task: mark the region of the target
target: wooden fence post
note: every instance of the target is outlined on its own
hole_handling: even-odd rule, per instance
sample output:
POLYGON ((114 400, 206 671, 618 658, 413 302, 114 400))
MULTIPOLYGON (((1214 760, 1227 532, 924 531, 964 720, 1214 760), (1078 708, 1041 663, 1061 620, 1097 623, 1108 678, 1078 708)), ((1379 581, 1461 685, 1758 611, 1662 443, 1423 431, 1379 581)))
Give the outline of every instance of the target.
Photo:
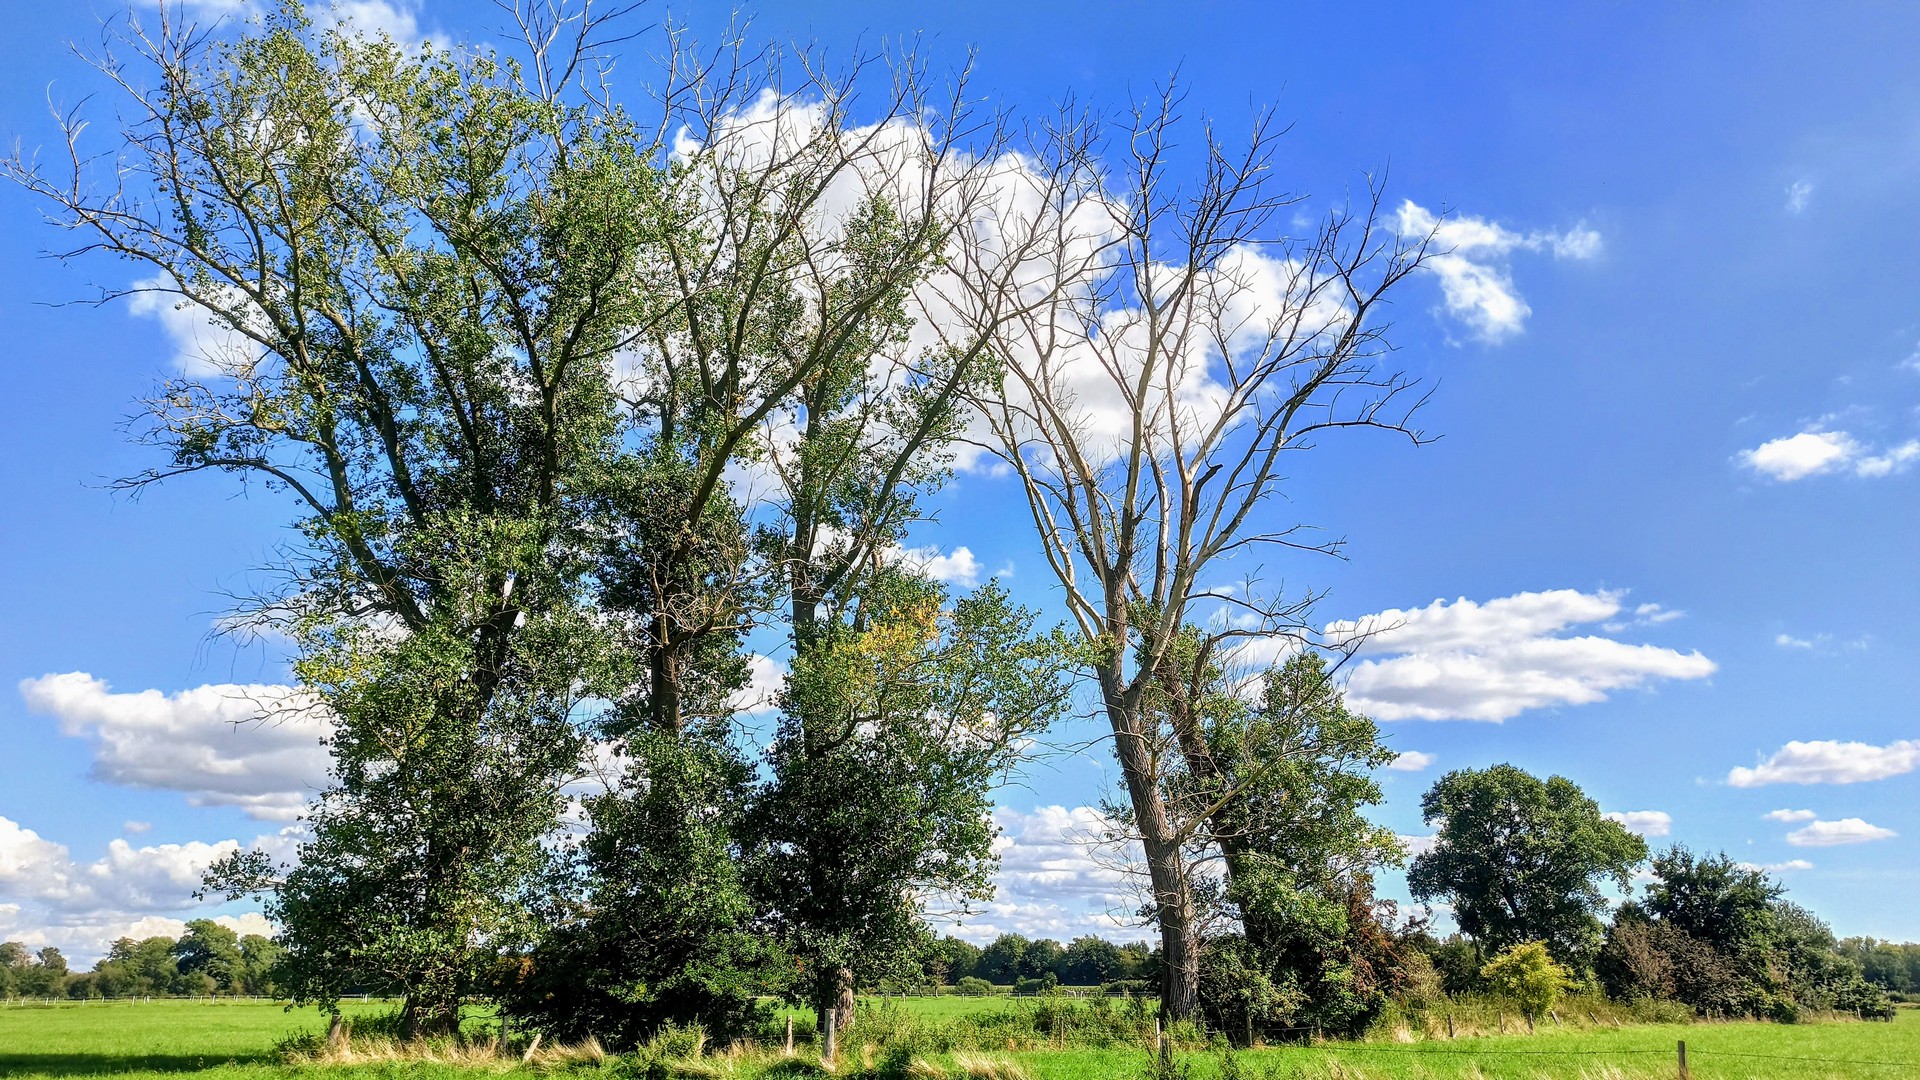
POLYGON ((793 1052, 793 1018, 790 1013, 786 1018, 786 1028, 784 1046, 784 1052, 786 1056, 792 1056, 793 1052))
POLYGON ((1679 1080, 1688 1080, 1689 1074, 1686 1045, 1684 1040, 1679 1040, 1677 1044, 1678 1072, 1679 1080))
POLYGON ((1452 1041, 1455 1037, 1454 1019, 1450 1009, 1446 1015, 1447 1031, 1447 1038, 1452 1041))

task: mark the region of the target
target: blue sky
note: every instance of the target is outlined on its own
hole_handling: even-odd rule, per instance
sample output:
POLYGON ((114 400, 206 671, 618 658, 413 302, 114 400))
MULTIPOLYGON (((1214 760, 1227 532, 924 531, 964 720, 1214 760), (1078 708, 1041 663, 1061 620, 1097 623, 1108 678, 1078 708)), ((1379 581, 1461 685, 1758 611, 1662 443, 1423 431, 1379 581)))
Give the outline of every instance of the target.
MULTIPOLYGON (((1372 707, 1408 769, 1384 771, 1383 822, 1419 837, 1418 797, 1442 770, 1504 761, 1569 778, 1655 836, 1767 866, 1840 932, 1920 940, 1920 913, 1889 899, 1920 884, 1920 633, 1911 614, 1920 606, 1920 441, 1920 70, 1910 63, 1920 9, 1886 6, 1471 5, 1055 4, 752 4, 758 39, 812 39, 839 51, 915 33, 937 65, 979 50, 976 83, 998 105, 1037 114, 1065 95, 1114 109, 1178 69, 1189 105, 1233 132, 1263 103, 1294 124, 1279 156, 1284 179, 1322 209, 1386 169, 1393 203, 1454 215, 1455 261, 1410 283, 1393 312, 1400 363, 1436 389, 1421 426, 1441 439, 1420 449, 1386 437, 1336 437, 1296 463, 1283 512, 1348 538, 1348 561, 1304 558, 1279 568, 1290 582, 1327 591, 1317 622, 1409 611, 1402 634, 1354 667, 1355 697, 1372 707)), ((225 685, 276 684, 287 675, 278 652, 210 636, 247 569, 267 561, 288 508, 209 479, 181 482, 130 501, 104 485, 150 462, 119 426, 177 351, 163 321, 125 307, 57 306, 133 276, 126 266, 41 259, 60 239, 18 191, 0 188, 0 337, 9 353, 0 418, 0 899, 0 937, 55 942, 86 959, 120 932, 169 932, 188 916, 195 871, 223 842, 278 838, 313 771, 310 733, 231 726, 247 712, 225 685)), ((1001 902, 970 927, 1065 935, 1101 925, 1117 885, 1070 840, 1112 775, 1100 751, 1044 761, 1001 795, 1006 861, 1001 902)), ((64 44, 97 39, 103 3, 17 5, 0 46, 0 130, 29 148, 57 149, 46 101, 72 103, 93 87, 64 44)), ((1007 480, 967 473, 934 500, 942 519, 914 539, 948 555, 956 577, 1001 571, 1024 602, 1059 611, 1007 480)), ((478 37, 498 20, 487 2, 371 0, 358 8, 409 34, 478 37)), ((712 34, 720 17, 703 8, 688 17, 712 34)))

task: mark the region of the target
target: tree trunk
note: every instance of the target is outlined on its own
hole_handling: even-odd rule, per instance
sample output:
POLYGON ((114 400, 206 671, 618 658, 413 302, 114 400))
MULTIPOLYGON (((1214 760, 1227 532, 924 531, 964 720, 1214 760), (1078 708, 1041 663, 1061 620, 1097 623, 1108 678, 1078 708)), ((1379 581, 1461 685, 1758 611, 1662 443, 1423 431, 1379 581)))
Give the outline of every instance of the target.
POLYGON ((403 1038, 414 1039, 456 1035, 459 1028, 459 1002, 445 1000, 444 995, 428 992, 413 992, 403 1000, 401 1021, 403 1038))
POLYGON ((665 734, 679 734, 682 726, 682 681, 679 660, 680 643, 672 640, 672 627, 665 614, 656 614, 652 621, 653 653, 650 659, 649 686, 650 721, 654 731, 665 734))
POLYGON ((1144 730, 1120 693, 1107 694, 1109 719, 1114 731, 1115 743, 1146 859, 1162 953, 1161 1012, 1168 1023, 1192 1019, 1197 1011, 1199 971, 1195 906, 1183 853, 1167 810, 1149 744, 1152 734, 1144 730))
POLYGON ((1149 841, 1144 844, 1150 880, 1153 886, 1161 935, 1162 963, 1161 1005, 1163 1017, 1170 1023, 1194 1019, 1198 1010, 1199 960, 1195 905, 1185 871, 1184 857, 1177 844, 1149 841))
POLYGON ((842 965, 822 971, 818 978, 814 1000, 816 1016, 816 1028, 821 1041, 823 1061, 831 1062, 835 1060, 838 1048, 838 1034, 852 1025, 854 1008, 853 977, 852 970, 842 965))
POLYGON ((850 969, 842 967, 838 971, 839 990, 835 1002, 834 1016, 837 1028, 844 1031, 850 1029, 854 1024, 856 1002, 853 981, 853 974, 850 969))

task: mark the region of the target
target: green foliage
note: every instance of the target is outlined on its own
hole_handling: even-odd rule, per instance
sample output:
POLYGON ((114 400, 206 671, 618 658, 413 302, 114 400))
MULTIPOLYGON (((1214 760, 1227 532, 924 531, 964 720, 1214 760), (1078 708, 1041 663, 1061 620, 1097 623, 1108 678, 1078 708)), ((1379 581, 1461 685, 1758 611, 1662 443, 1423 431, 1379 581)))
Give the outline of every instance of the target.
MULTIPOLYGON (((574 107, 544 94, 491 52, 450 52, 316 29, 292 2, 228 37, 173 29, 146 42, 148 75, 127 80, 141 123, 124 131, 118 181, 140 190, 131 203, 17 170, 15 178, 52 202, 61 218, 99 228, 96 248, 146 264, 164 295, 199 307, 246 342, 239 354, 211 358, 217 372, 173 377, 152 400, 144 436, 167 456, 127 487, 203 471, 264 483, 296 507, 279 590, 248 609, 296 639, 302 695, 285 708, 326 708, 335 719, 333 783, 307 815, 312 833, 289 871, 248 853, 215 868, 210 883, 229 893, 270 892, 269 913, 284 929, 281 976, 298 1000, 333 1003, 346 988, 405 987, 415 1028, 448 1030, 498 952, 529 937, 525 897, 583 748, 573 709, 599 672, 600 643, 581 607, 585 561, 568 542, 588 509, 589 479, 619 429, 610 357, 651 302, 636 273, 660 176, 637 155, 633 127, 615 112, 574 107)), ((183 975, 230 985, 234 961, 197 951, 183 975)))
POLYGON ((1888 991, 1909 995, 1920 994, 1920 944, 1880 941, 1867 936, 1842 939, 1836 946, 1839 951, 1859 964, 1865 980, 1888 991))
MULTIPOLYGON (((0 943, 0 996, 47 998, 66 996, 72 979, 66 960, 57 948, 49 946, 30 953, 26 946, 18 942, 0 943)), ((158 939, 171 945, 170 939, 158 939)))
POLYGON ((1782 888, 1759 870, 1737 864, 1725 855, 1698 856, 1676 846, 1653 859, 1654 880, 1643 903, 1624 905, 1609 932, 1597 966, 1602 981, 1615 995, 1667 999, 1682 1002, 1702 1015, 1749 1015, 1793 1023, 1809 1011, 1844 1010, 1868 1018, 1887 1018, 1891 1006, 1882 990, 1863 980, 1858 962, 1841 949, 1824 923, 1804 909, 1781 898, 1782 888))
POLYGON ((1209 938, 1202 953, 1199 987, 1201 1008, 1216 1027, 1233 1033, 1300 1028, 1355 1033, 1365 1029, 1403 982, 1404 950, 1386 929, 1371 891, 1371 871, 1402 858, 1393 832, 1368 821, 1363 811, 1383 797, 1372 773, 1393 758, 1372 719, 1349 710, 1322 657, 1301 652, 1266 674, 1261 697, 1248 708, 1220 673, 1205 667, 1193 634, 1186 645, 1169 653, 1182 673, 1160 683, 1175 731, 1196 731, 1183 745, 1182 768, 1170 778, 1168 800, 1222 855, 1227 880, 1217 903, 1243 932, 1209 938))
POLYGON ((587 802, 592 829, 582 841, 570 870, 580 880, 564 891, 548 916, 553 926, 529 956, 507 966, 496 992, 515 1021, 566 1042, 592 1036, 617 1049, 639 1045, 676 1023, 694 1022, 723 1042, 743 1035, 766 1015, 755 995, 782 988, 783 973, 791 969, 756 930, 757 910, 742 881, 737 849, 750 768, 717 734, 639 732, 628 740, 630 783, 587 802))
POLYGON ((1600 814, 1597 804, 1563 776, 1544 781, 1504 763, 1482 770, 1460 770, 1445 774, 1423 798, 1423 818, 1437 829, 1433 848, 1415 858, 1408 882, 1416 899, 1449 898, 1461 929, 1487 950, 1499 951, 1527 941, 1542 941, 1558 961, 1584 972, 1602 943, 1602 925, 1597 915, 1608 907, 1600 883, 1610 881, 1626 891, 1632 869, 1647 857, 1645 841, 1600 814))
POLYGON ((1031 613, 1009 605, 1004 591, 989 585, 949 606, 937 583, 885 571, 862 583, 856 607, 832 622, 812 624, 800 635, 782 704, 782 722, 767 756, 771 776, 750 813, 749 881, 780 943, 806 964, 811 984, 803 991, 824 1015, 852 986, 913 977, 929 942, 917 897, 934 892, 964 901, 985 899, 992 862, 989 789, 1013 760, 1018 740, 1045 723, 1061 694, 1057 663, 1049 641, 1033 637, 1031 613))
POLYGON ((1482 975, 1493 993, 1514 1003, 1529 1020, 1542 1019, 1572 984, 1569 973, 1552 958, 1544 942, 1534 941, 1511 946, 1483 966, 1482 975))

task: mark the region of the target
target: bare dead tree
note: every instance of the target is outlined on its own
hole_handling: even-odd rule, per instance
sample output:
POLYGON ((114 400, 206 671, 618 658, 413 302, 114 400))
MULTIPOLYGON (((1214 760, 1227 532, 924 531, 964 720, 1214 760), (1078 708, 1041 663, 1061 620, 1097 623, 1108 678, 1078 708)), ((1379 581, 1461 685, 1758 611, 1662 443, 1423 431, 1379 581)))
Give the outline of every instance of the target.
MULTIPOLYGON (((1163 1011, 1173 1019, 1187 1019, 1195 1009, 1198 963, 1193 883, 1182 850, 1191 835, 1169 812, 1160 781, 1180 733, 1165 729, 1169 713, 1147 707, 1156 679, 1184 626, 1204 626, 1212 647, 1240 640, 1313 639, 1306 617, 1313 596, 1268 596, 1218 580, 1277 551, 1338 552, 1338 546, 1272 514, 1273 497, 1284 489, 1283 463, 1335 428, 1373 428, 1420 439, 1410 419, 1421 400, 1411 380, 1388 365, 1383 308, 1393 290, 1421 265, 1430 237, 1397 237, 1381 220, 1382 190, 1371 181, 1360 207, 1330 213, 1305 239, 1288 236, 1282 213, 1302 200, 1273 186, 1274 150, 1283 131, 1265 114, 1243 146, 1234 150, 1203 125, 1200 176, 1187 183, 1174 163, 1181 97, 1170 88, 1122 127, 1116 168, 1100 161, 1105 144, 1082 123, 1047 130, 1035 151, 1054 241, 1043 267, 1028 267, 1027 282, 1044 282, 1045 302, 977 290, 964 310, 987 322, 1009 367, 1003 392, 980 400, 989 446, 1020 480, 1038 540, 1086 647, 1146 865, 1164 958, 1163 1011)), ((989 236, 974 248, 980 262, 994 262, 989 236)))

